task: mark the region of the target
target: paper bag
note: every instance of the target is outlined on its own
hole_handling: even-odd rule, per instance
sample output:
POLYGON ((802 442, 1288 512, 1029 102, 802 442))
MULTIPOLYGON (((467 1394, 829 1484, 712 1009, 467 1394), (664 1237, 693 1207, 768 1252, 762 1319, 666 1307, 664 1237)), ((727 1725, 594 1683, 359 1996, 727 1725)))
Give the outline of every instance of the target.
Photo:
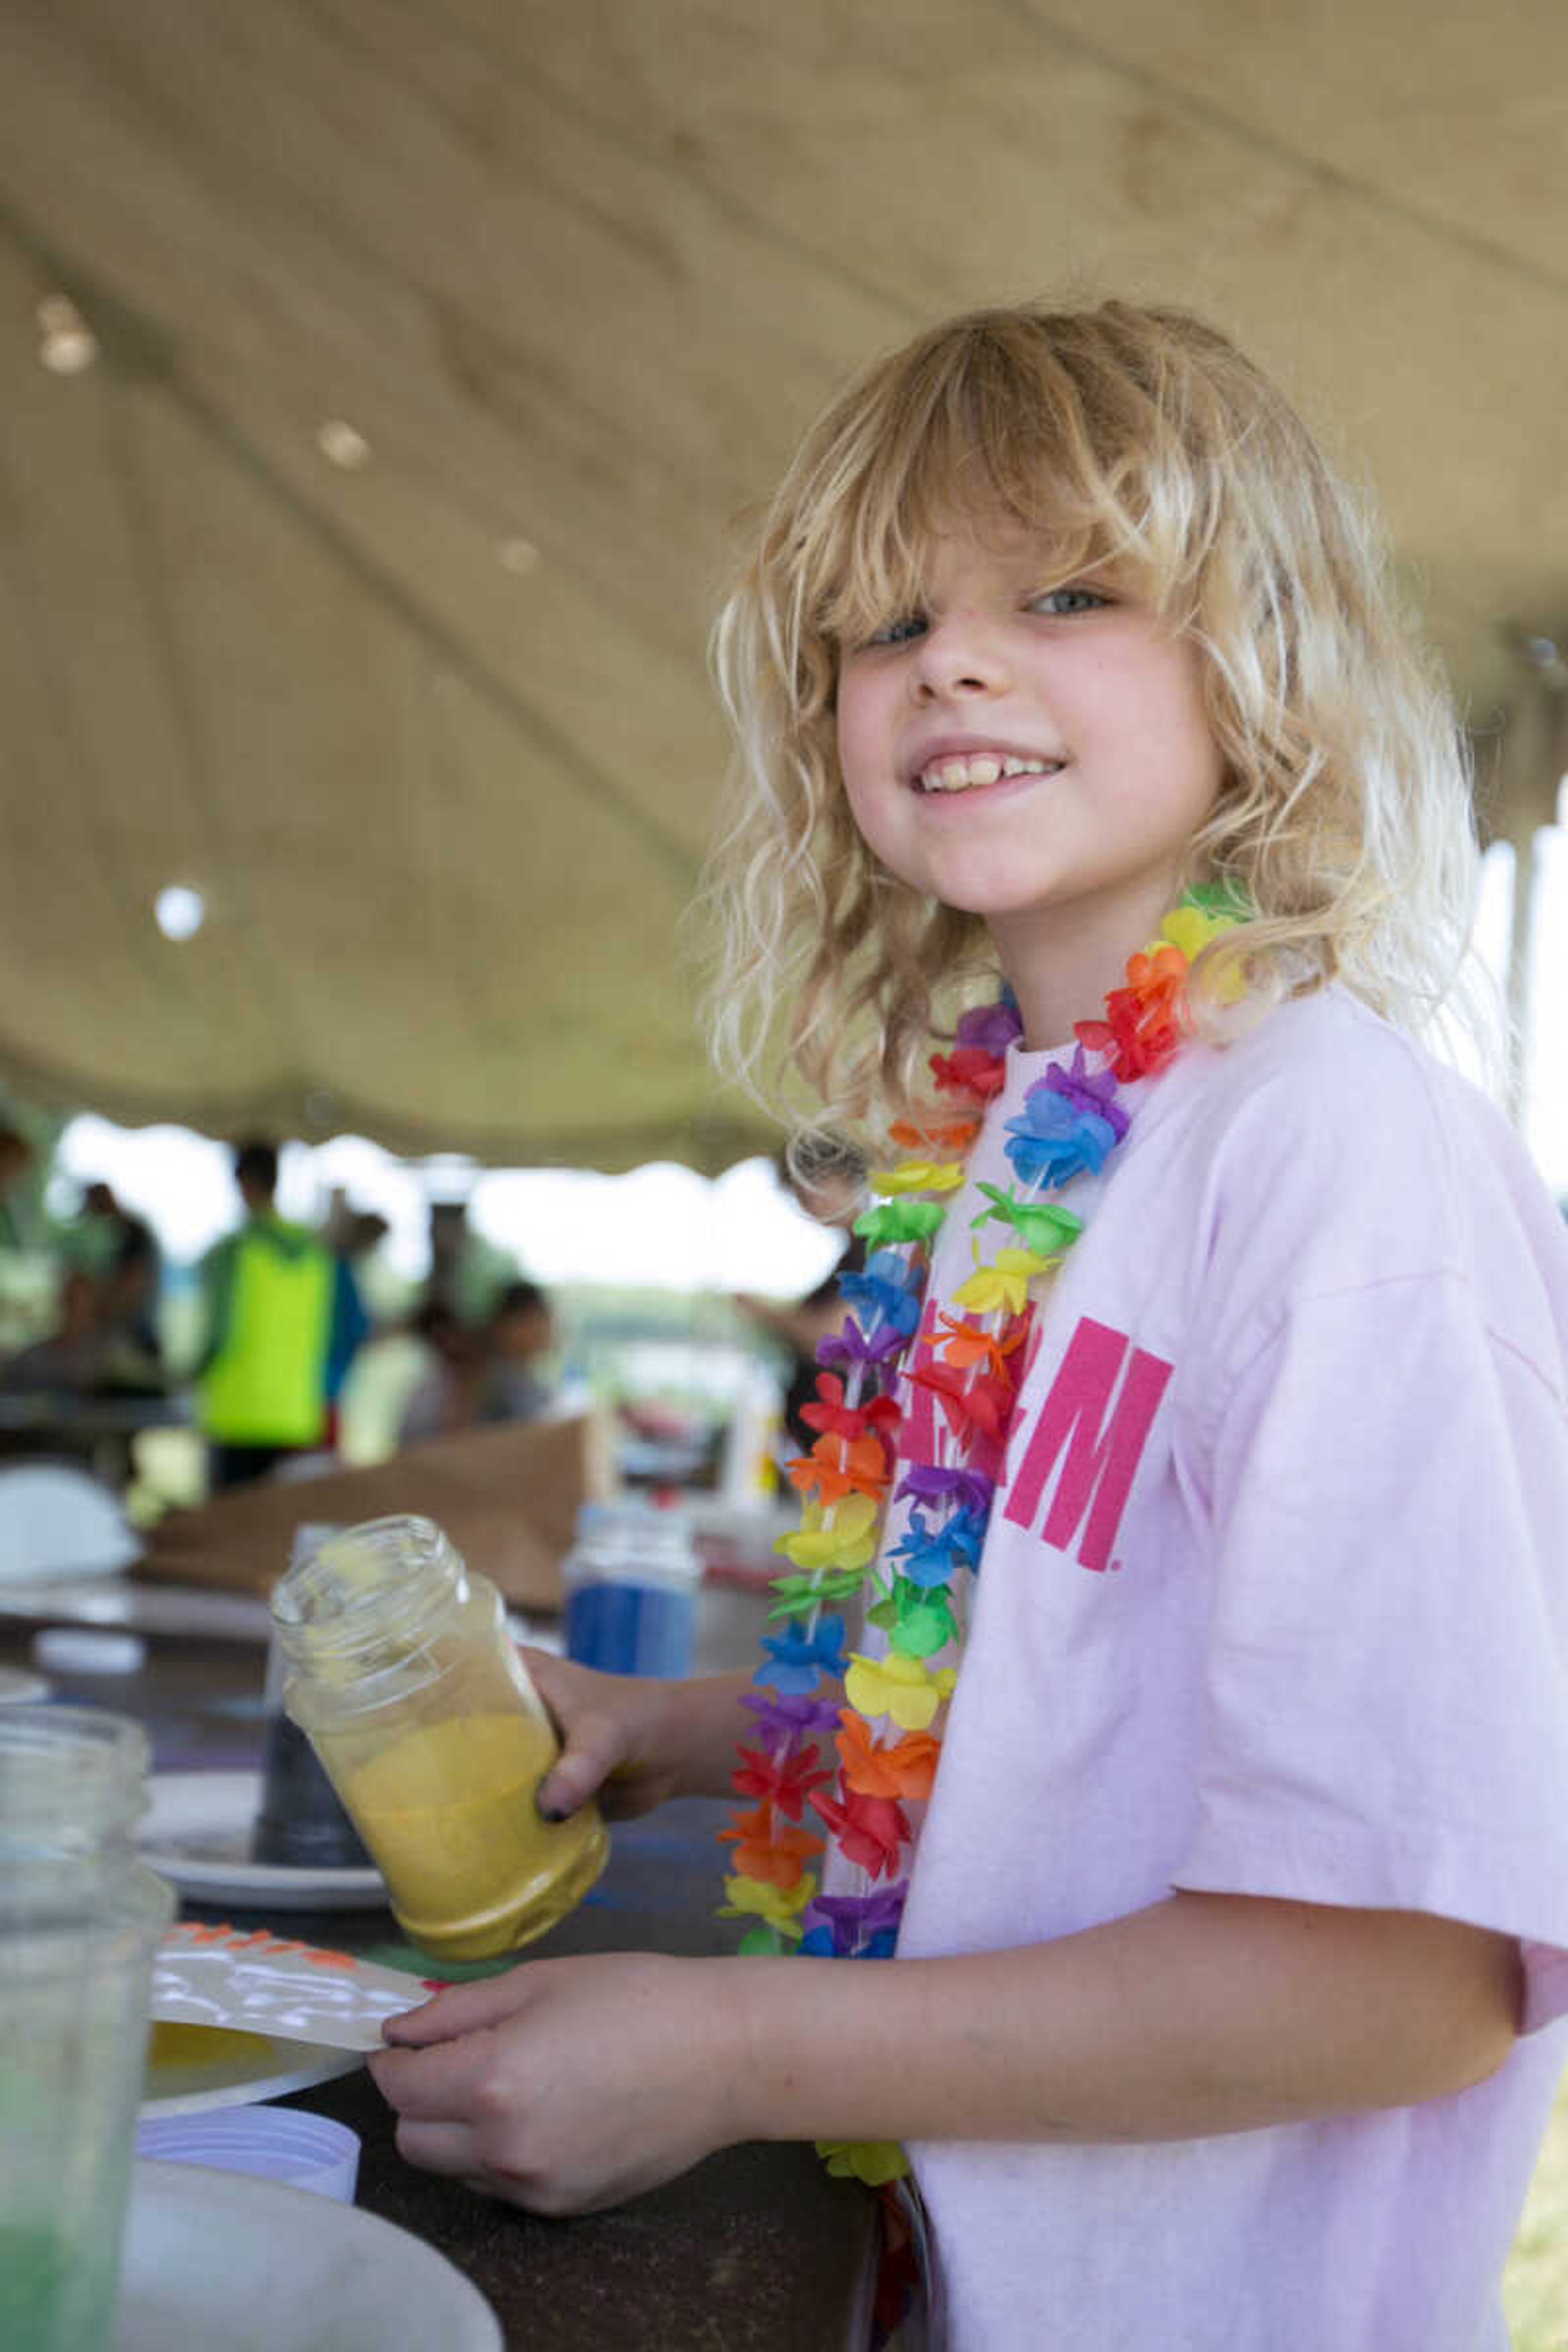
POLYGON ((268 1479, 220 1494, 198 1508, 170 1513, 148 1535, 146 1551, 132 1572, 140 1578, 267 1594, 287 1568, 295 1529, 303 1523, 346 1526, 393 1514, 422 1515, 438 1524, 470 1567, 494 1582, 508 1601, 522 1610, 556 1613, 562 1607, 561 1563, 572 1544, 577 1508, 584 1499, 607 1499, 615 1481, 610 1433, 599 1415, 510 1423, 439 1436, 414 1445, 384 1463, 300 1479, 268 1479))

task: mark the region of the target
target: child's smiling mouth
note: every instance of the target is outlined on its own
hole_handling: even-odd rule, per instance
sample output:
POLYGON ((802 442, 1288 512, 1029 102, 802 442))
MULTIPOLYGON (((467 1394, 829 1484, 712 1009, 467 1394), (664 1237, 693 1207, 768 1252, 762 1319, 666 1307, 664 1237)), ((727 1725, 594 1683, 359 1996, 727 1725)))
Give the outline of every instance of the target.
POLYGON ((1024 777, 1041 777, 1058 772, 1065 763, 1061 760, 1026 752, 987 749, 964 751, 942 751, 926 760, 911 777, 911 788, 921 794, 962 793, 1024 777))

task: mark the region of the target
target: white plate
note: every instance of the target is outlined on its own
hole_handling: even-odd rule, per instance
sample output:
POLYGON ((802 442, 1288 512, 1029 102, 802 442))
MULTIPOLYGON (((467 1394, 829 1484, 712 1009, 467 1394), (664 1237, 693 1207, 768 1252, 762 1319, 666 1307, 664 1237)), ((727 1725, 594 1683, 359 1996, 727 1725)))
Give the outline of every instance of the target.
POLYGON ((374 1867, 316 1869, 269 1864, 250 1860, 250 1843, 260 1796, 260 1775, 253 1771, 198 1772, 155 1773, 150 1780, 151 1806, 139 1832, 142 1860, 195 1900, 269 1911, 377 1910, 386 1904, 385 1882, 374 1867))
POLYGON ((315 2044, 210 2027, 153 2023, 139 2113, 142 2120, 268 2100, 333 2079, 363 2063, 364 2053, 340 2051, 315 2044))
POLYGON ((435 2249, 382 2218, 295 2188, 217 2170, 139 2159, 134 2164, 113 2352, 172 2352, 172 2348, 217 2344, 229 2352, 389 2352, 389 2347, 438 2343, 444 2352, 504 2352, 501 2330, 485 2297, 435 2249))

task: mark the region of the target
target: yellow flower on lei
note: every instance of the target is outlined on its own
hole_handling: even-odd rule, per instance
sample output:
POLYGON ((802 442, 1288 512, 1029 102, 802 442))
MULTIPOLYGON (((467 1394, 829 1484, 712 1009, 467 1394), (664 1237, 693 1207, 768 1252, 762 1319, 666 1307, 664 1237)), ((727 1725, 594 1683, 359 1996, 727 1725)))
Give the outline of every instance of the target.
POLYGON ((804 1932, 799 1916, 816 1894, 816 1876, 808 1873, 788 1890, 745 1875, 727 1875, 724 1884, 727 1901, 718 1913, 720 1916, 755 1916, 788 1937, 798 1939, 804 1932))
POLYGON ((1047 1257, 1020 1246, 1002 1247, 987 1265, 980 1263, 980 1244, 977 1237, 973 1244, 977 1270, 954 1293, 955 1302, 982 1315, 1002 1309, 1015 1316, 1023 1312, 1026 1303, 1029 1280, 1053 1268, 1060 1258, 1047 1257))
POLYGON ((880 1660, 852 1653, 845 1682, 846 1697, 852 1707, 868 1720, 889 1715, 903 1730, 922 1731, 928 1728, 942 1701, 951 1694, 956 1680, 956 1669, 948 1667, 931 1672, 923 1661, 894 1653, 880 1660))
POLYGON ((857 1570, 868 1566, 876 1555, 879 1513, 875 1498, 860 1493, 845 1496, 829 1517, 819 1503, 807 1504, 799 1528, 777 1538, 773 1547, 801 1570, 857 1570))
POLYGON ((873 1171, 868 1179, 872 1191, 884 1197, 929 1192, 946 1192, 957 1190, 964 1181, 964 1162, 909 1160, 888 1171, 873 1171))
MULTIPOLYGON (((1191 964, 1211 942, 1237 927, 1237 917, 1215 913, 1194 905, 1182 905, 1173 909, 1162 922, 1157 939, 1150 942, 1147 951, 1152 956, 1163 942, 1176 947, 1191 964)), ((1245 976, 1238 966, 1216 983, 1217 1000, 1226 1003, 1237 1002, 1246 991, 1245 976)))

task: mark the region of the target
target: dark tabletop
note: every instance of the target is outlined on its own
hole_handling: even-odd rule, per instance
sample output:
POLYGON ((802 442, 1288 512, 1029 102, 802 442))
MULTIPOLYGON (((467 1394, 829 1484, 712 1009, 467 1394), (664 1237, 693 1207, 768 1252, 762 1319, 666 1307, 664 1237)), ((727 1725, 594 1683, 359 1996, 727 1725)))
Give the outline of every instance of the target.
MULTIPOLYGON (((347 2123, 363 2141, 356 2202, 434 2245, 479 2286, 497 2312, 510 2352, 859 2352, 873 2236, 870 2200, 857 2185, 830 2179, 809 2147, 761 2143, 725 2149, 674 2181, 613 2211, 565 2221, 535 2217, 406 2166, 395 2150, 393 2119, 366 2072, 361 2069, 282 2101, 347 2123)), ((725 1808, 691 1800, 615 1830, 607 1872, 576 1911, 529 1950, 534 1956, 642 1948, 694 1956, 728 1949, 723 1924, 712 1916, 725 1864, 712 1836, 725 1808)), ((260 1753, 262 1653, 255 1643, 157 1636, 136 1673, 112 1676, 51 1674, 57 1698, 112 1707, 148 1724, 159 1770, 254 1767, 260 1753)), ((268 1926, 291 1937, 373 1953, 391 1965, 416 1966, 389 1912, 262 1915, 186 1903, 181 1916, 268 1926)), ((0 1664, 28 1664, 30 1628, 0 1622, 0 1664)))

